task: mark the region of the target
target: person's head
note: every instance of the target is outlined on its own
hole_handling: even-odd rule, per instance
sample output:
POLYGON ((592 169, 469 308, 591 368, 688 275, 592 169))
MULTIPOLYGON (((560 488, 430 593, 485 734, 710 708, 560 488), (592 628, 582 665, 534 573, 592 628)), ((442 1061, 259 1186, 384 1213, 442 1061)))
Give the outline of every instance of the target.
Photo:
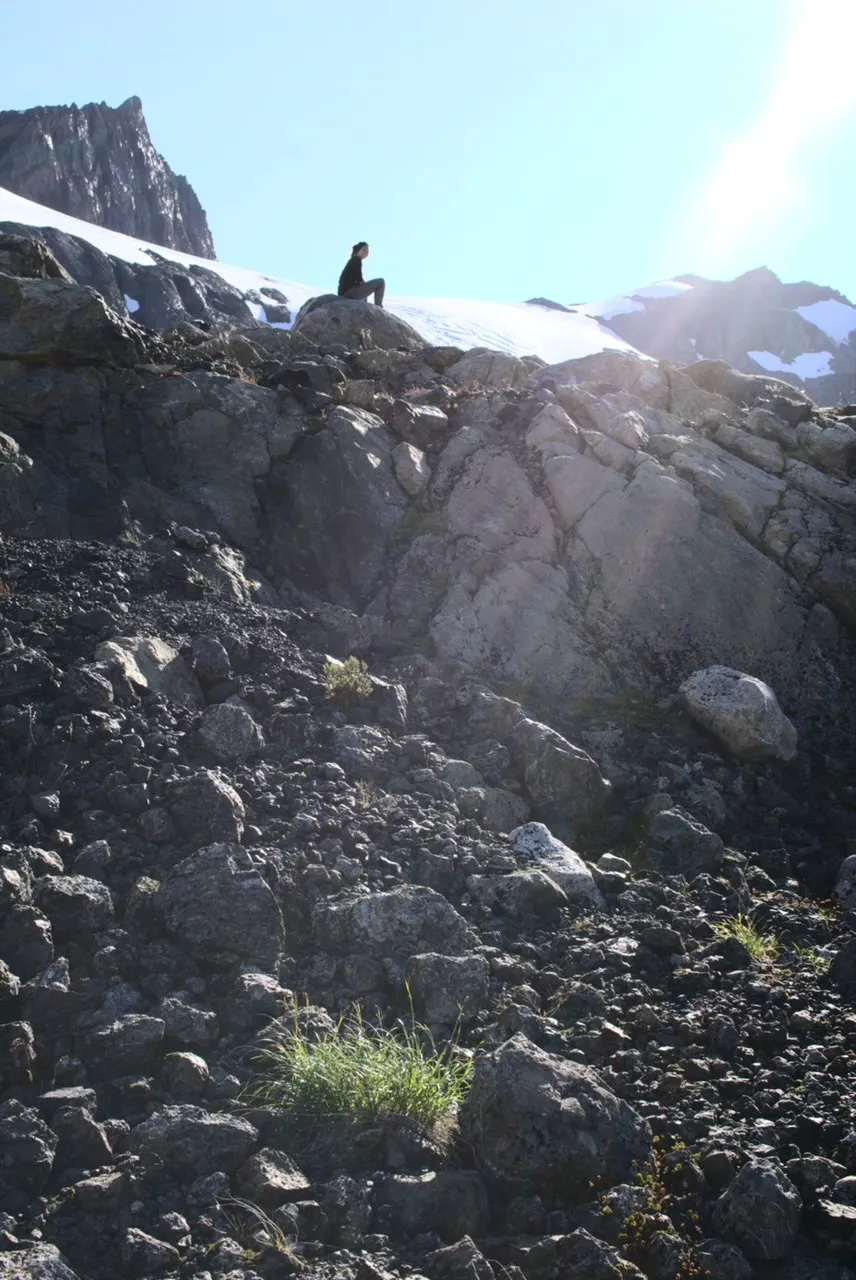
POLYGON ((352 255, 364 259, 368 257, 370 251, 369 246, 366 242, 360 241, 355 244, 352 249, 352 255))

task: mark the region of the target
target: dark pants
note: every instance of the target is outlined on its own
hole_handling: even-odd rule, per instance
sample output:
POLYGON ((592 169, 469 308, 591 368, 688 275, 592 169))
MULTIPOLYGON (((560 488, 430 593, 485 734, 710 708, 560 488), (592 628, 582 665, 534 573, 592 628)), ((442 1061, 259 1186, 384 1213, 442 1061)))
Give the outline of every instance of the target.
POLYGON ((349 299, 360 300, 366 300, 374 293, 374 299, 377 305, 383 305, 385 289, 385 279, 377 278, 356 286, 347 290, 342 296, 349 299))

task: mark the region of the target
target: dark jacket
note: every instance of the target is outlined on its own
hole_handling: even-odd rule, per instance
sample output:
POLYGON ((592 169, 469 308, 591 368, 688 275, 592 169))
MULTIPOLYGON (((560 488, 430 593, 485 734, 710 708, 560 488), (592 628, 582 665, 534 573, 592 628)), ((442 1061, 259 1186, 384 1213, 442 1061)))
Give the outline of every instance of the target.
POLYGON ((354 254, 349 260, 341 274, 338 289, 338 296, 342 296, 350 289, 364 283, 362 269, 362 259, 354 254))

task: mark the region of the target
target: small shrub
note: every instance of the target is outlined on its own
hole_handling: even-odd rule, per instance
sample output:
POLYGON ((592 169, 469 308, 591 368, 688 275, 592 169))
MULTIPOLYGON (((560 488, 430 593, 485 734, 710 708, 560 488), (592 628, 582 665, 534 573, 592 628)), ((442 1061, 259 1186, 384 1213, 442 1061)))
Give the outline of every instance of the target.
POLYGON ((343 662, 332 660, 326 663, 324 670, 326 696, 347 703, 361 702, 371 696, 373 688, 365 662, 352 655, 343 662))
POLYGON ((779 954, 779 943, 775 935, 762 934, 751 918, 742 914, 739 914, 733 918, 714 924, 715 933, 724 938, 734 938, 742 944, 753 959, 764 962, 773 962, 779 954))
POLYGON ((257 1057, 258 1075, 248 1091, 248 1101, 277 1109, 300 1128, 307 1125, 311 1128, 325 1121, 409 1121, 439 1136, 444 1124, 448 1127, 469 1089, 473 1063, 460 1052, 454 1039, 447 1049, 437 1050, 427 1030, 414 1022, 408 1027, 369 1026, 357 1009, 341 1018, 333 1030, 313 1040, 301 1028, 297 1017, 291 1026, 276 1025, 257 1057))

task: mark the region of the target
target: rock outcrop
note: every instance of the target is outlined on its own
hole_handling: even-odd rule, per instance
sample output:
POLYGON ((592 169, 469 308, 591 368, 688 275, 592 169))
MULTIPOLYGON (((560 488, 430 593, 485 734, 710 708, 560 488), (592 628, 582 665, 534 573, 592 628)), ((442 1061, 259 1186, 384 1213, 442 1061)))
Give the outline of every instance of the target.
POLYGON ((825 412, 782 383, 699 363, 699 377, 614 354, 545 369, 539 360, 396 341, 379 310, 328 301, 313 337, 251 327, 155 336, 70 279, 38 244, 8 240, 0 257, 0 856, 0 1277, 147 1280, 161 1275, 370 1280, 424 1270, 431 1280, 752 1274, 754 1264, 844 1280, 853 1227, 856 956, 853 941, 854 614, 850 415, 825 412), (680 686, 695 671, 729 663, 725 702, 687 699, 680 686), (729 694, 746 679, 763 680, 739 715, 729 694), (346 1044, 356 1056, 328 1077, 346 1044))
POLYGON ((94 103, 0 112, 0 185, 31 200, 74 217, 159 245, 207 258, 216 257, 205 213, 187 178, 175 174, 151 142, 140 99, 133 96, 116 108, 94 103))

